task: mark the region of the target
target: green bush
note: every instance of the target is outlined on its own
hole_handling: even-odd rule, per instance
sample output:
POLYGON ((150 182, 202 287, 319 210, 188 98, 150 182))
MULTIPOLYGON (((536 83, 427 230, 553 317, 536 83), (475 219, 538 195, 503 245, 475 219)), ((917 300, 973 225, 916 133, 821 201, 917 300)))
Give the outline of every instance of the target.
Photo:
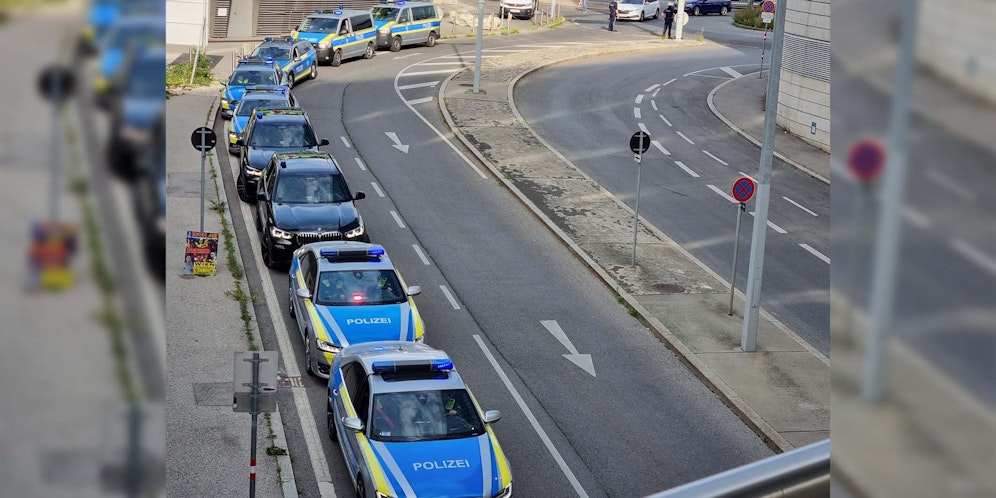
POLYGON ((760 7, 756 6, 742 9, 735 12, 733 17, 736 24, 758 28, 764 28, 765 26, 761 19, 761 15, 762 11, 760 7))
MULTIPOLYGON (((190 76, 192 67, 190 61, 178 64, 172 64, 167 66, 166 77, 166 84, 167 88, 172 88, 186 86, 190 83, 190 76)), ((200 54, 197 60, 198 63, 193 82, 193 86, 204 86, 212 83, 211 64, 211 59, 204 54, 200 54)))

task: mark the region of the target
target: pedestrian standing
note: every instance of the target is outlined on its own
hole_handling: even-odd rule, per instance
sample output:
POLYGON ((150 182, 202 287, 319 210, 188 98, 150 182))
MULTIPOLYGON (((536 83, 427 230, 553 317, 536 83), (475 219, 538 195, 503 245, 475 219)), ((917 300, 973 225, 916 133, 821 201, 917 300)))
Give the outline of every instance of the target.
POLYGON ((661 37, 666 37, 673 40, 672 28, 677 10, 675 6, 674 2, 668 2, 668 5, 665 11, 664 16, 664 30, 661 37))
POLYGON ((609 23, 608 30, 615 32, 615 24, 617 13, 618 5, 617 0, 610 0, 610 3, 608 4, 609 12, 609 23))
POLYGON ((587 0, 581 0, 579 3, 579 7, 581 8, 582 12, 587 12, 588 10, 587 4, 587 0))

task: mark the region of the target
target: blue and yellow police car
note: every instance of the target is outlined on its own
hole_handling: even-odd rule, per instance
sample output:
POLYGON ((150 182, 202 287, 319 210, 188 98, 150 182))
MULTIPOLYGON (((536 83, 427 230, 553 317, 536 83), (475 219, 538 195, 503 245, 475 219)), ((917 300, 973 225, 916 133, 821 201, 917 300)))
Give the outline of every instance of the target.
POLYGON ((318 60, 330 63, 334 67, 339 66, 343 60, 359 56, 369 59, 374 57, 377 32, 369 12, 360 10, 345 10, 325 11, 319 10, 312 14, 306 16, 298 28, 291 33, 294 39, 306 40, 314 46, 318 53, 318 60))
POLYGON ((268 37, 251 53, 250 58, 259 59, 273 59, 286 75, 286 83, 288 87, 292 87, 299 80, 307 76, 314 80, 318 76, 317 65, 317 53, 311 44, 305 40, 296 40, 290 37, 278 40, 268 37))
POLYGON ((434 497, 476 497, 507 498, 512 496, 512 477, 509 464, 490 425, 502 416, 497 410, 483 412, 445 352, 417 343, 392 341, 360 344, 345 348, 334 362, 328 392, 327 417, 329 437, 338 442, 358 495, 365 498, 429 496, 434 497))
POLYGON ((118 78, 125 64, 129 51, 138 48, 148 49, 155 48, 164 48, 165 30, 165 21, 163 17, 143 15, 122 18, 115 22, 104 38, 99 48, 100 52, 96 77, 93 83, 93 89, 96 94, 98 106, 105 109, 109 108, 111 103, 110 95, 112 82, 118 78))
POLYGON ((421 293, 418 286, 407 286, 382 246, 352 241, 312 242, 295 251, 289 274, 290 315, 295 318, 304 343, 307 368, 311 373, 328 379, 330 365, 340 351, 351 344, 374 341, 394 340, 422 342, 424 337, 424 325, 412 297, 421 293))
POLYGON ((406 2, 402 0, 394 4, 385 3, 381 5, 373 6, 370 11, 377 30, 377 42, 378 48, 388 48, 395 52, 400 50, 402 46, 414 44, 423 44, 428 47, 434 47, 441 31, 442 10, 434 4, 426 2, 406 2))
POLYGON ((247 87, 242 99, 235 108, 230 124, 228 133, 229 143, 228 147, 231 154, 238 154, 240 150, 237 142, 254 111, 258 109, 285 108, 294 108, 298 107, 297 101, 289 91, 288 87, 280 85, 262 85, 247 87))
POLYGON ((222 82, 225 87, 221 101, 221 114, 226 119, 232 118, 234 111, 245 92, 246 88, 251 86, 268 85, 282 85, 285 81, 285 75, 272 59, 248 59, 241 59, 230 77, 222 82))
POLYGON ((92 0, 87 8, 86 23, 77 44, 78 53, 85 56, 95 54, 106 33, 121 19, 137 15, 152 15, 165 16, 164 3, 160 0, 92 0))

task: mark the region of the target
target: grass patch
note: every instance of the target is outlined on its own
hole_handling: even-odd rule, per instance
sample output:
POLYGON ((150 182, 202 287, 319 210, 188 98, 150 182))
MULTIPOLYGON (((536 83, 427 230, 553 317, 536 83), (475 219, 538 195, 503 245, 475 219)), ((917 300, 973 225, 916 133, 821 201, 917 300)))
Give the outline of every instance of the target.
POLYGON ((741 9, 735 12, 733 17, 734 23, 739 25, 757 28, 764 28, 765 26, 761 19, 762 9, 758 6, 741 9))
POLYGON ((521 31, 517 28, 513 28, 511 29, 505 29, 501 30, 500 34, 503 35, 512 35, 519 34, 520 32, 521 31))
POLYGON ((566 19, 562 17, 558 18, 544 27, 548 28, 554 28, 559 26, 565 23, 566 19))
POLYGON ((211 72, 211 59, 201 52, 197 58, 197 67, 194 76, 193 85, 190 85, 190 80, 192 65, 190 61, 178 64, 173 64, 167 65, 166 72, 166 89, 172 89, 182 87, 190 87, 205 86, 211 84, 213 79, 211 72))

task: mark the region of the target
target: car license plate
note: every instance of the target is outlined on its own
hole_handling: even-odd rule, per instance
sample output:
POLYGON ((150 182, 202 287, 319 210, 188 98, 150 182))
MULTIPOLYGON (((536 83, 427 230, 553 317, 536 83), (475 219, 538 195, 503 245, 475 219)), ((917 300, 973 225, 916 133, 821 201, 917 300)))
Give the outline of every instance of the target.
POLYGON ((515 13, 519 13, 520 11, 520 9, 509 9, 510 12, 515 13))

